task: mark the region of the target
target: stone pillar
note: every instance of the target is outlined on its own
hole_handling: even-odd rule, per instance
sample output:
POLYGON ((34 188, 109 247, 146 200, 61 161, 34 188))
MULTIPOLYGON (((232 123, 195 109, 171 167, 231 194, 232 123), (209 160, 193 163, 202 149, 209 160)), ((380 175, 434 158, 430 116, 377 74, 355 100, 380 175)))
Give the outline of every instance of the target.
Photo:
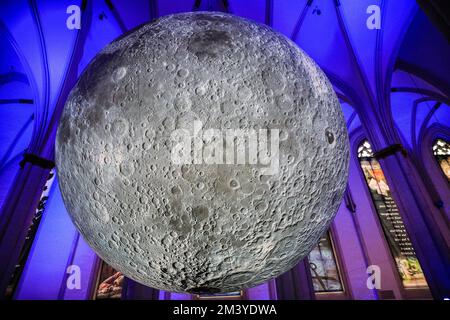
POLYGON ((276 283, 277 299, 280 300, 315 300, 314 288, 313 290, 312 280, 309 268, 309 262, 307 257, 306 257, 298 263, 295 267, 275 279, 276 283))
POLYGON ((159 300, 159 290, 148 287, 141 284, 131 279, 126 278, 123 290, 122 297, 123 300, 159 300))

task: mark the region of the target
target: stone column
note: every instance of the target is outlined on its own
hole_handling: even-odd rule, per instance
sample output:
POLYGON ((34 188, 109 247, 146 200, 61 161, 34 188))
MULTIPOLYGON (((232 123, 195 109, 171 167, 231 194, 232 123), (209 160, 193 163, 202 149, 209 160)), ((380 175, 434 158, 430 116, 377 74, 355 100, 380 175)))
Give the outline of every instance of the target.
POLYGON ((309 262, 307 257, 306 257, 298 263, 295 267, 275 279, 276 283, 277 299, 280 300, 315 300, 314 288, 313 290, 312 280, 309 268, 309 262))

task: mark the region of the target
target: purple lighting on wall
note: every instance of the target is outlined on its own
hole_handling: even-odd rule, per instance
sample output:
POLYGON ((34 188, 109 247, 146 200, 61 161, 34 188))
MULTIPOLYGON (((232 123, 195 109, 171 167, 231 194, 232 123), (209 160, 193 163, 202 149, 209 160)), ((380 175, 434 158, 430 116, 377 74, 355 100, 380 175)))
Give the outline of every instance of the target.
MULTIPOLYGON (((343 280, 343 293, 330 298, 351 299, 378 299, 378 293, 366 287, 367 267, 375 263, 383 269, 383 290, 399 299, 406 297, 398 276, 359 167, 356 150, 361 141, 368 139, 376 152, 399 142, 409 152, 406 159, 397 152, 380 161, 424 271, 430 290, 416 293, 420 297, 431 297, 447 300, 450 287, 450 260, 446 249, 450 243, 448 224, 450 217, 450 192, 448 184, 432 156, 431 147, 436 138, 450 140, 450 77, 449 68, 450 45, 412 0, 343 0, 231 1, 160 0, 112 1, 33 1, 20 0, 0 2, 0 283, 0 290, 4 289, 18 253, 24 242, 25 232, 35 211, 48 169, 29 162, 20 167, 25 152, 52 162, 54 155, 54 139, 59 117, 67 95, 83 70, 101 49, 128 30, 163 15, 194 10, 212 10, 225 11, 269 25, 295 42, 320 65, 332 82, 341 103, 347 124, 352 149, 349 184, 356 208, 353 213, 343 203, 331 227, 343 280), (77 5, 81 10, 81 30, 66 27, 67 7, 77 5), (367 7, 378 4, 381 11, 381 29, 367 28, 367 7)), ((13 298, 18 299, 90 299, 95 285, 99 259, 79 235, 66 212, 56 180, 52 187, 41 222, 13 298), (69 289, 66 285, 70 275, 67 271, 70 265, 80 266, 81 288, 69 289)), ((276 298, 277 285, 275 280, 247 290, 245 294, 248 299, 265 300, 276 298)), ((159 299, 184 300, 193 296, 160 291, 159 299)), ((294 284, 305 289, 309 284, 294 284)))

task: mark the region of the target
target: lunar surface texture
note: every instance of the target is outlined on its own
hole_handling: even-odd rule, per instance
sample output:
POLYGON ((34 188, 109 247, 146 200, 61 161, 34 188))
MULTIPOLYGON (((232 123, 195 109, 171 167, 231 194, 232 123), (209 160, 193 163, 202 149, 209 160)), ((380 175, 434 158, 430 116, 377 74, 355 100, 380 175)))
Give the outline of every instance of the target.
POLYGON ((347 182, 349 151, 347 132, 340 105, 329 81, 312 59, 287 38, 267 27, 236 16, 220 13, 195 12, 166 16, 136 29, 111 43, 94 58, 69 95, 57 132, 56 157, 60 187, 67 210, 82 236, 102 259, 128 277, 147 286, 174 292, 205 293, 231 292, 258 285, 289 270, 315 246, 337 211, 347 182))

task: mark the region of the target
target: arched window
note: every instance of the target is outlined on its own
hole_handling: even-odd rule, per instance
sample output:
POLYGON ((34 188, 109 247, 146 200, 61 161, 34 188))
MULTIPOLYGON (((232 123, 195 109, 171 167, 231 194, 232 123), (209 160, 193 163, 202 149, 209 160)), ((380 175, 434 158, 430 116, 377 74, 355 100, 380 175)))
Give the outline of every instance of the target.
POLYGON ((121 299, 122 295, 124 281, 124 277, 122 273, 116 270, 105 262, 101 260, 101 263, 98 277, 96 289, 94 295, 94 299, 98 300, 111 299, 121 299))
POLYGON ((16 263, 8 285, 5 296, 8 300, 12 298, 16 289, 18 285, 32 246, 36 236, 38 228, 42 219, 47 201, 49 198, 50 191, 55 178, 55 173, 53 168, 50 172, 41 194, 39 202, 32 220, 27 230, 25 241, 21 249, 17 263, 16 263))
POLYGON ((317 246, 309 253, 308 257, 314 290, 316 293, 333 292, 340 292, 344 291, 333 245, 330 234, 328 231, 320 240, 317 246))
POLYGON ((436 139, 434 144, 432 148, 434 156, 442 170, 444 174, 447 178, 450 183, 450 143, 442 139, 436 139))
POLYGON ((415 288, 426 287, 427 285, 424 275, 405 227, 397 206, 394 200, 391 196, 391 192, 379 162, 375 159, 370 143, 366 140, 358 147, 358 158, 378 216, 384 233, 391 252, 394 259, 404 288, 415 288))

